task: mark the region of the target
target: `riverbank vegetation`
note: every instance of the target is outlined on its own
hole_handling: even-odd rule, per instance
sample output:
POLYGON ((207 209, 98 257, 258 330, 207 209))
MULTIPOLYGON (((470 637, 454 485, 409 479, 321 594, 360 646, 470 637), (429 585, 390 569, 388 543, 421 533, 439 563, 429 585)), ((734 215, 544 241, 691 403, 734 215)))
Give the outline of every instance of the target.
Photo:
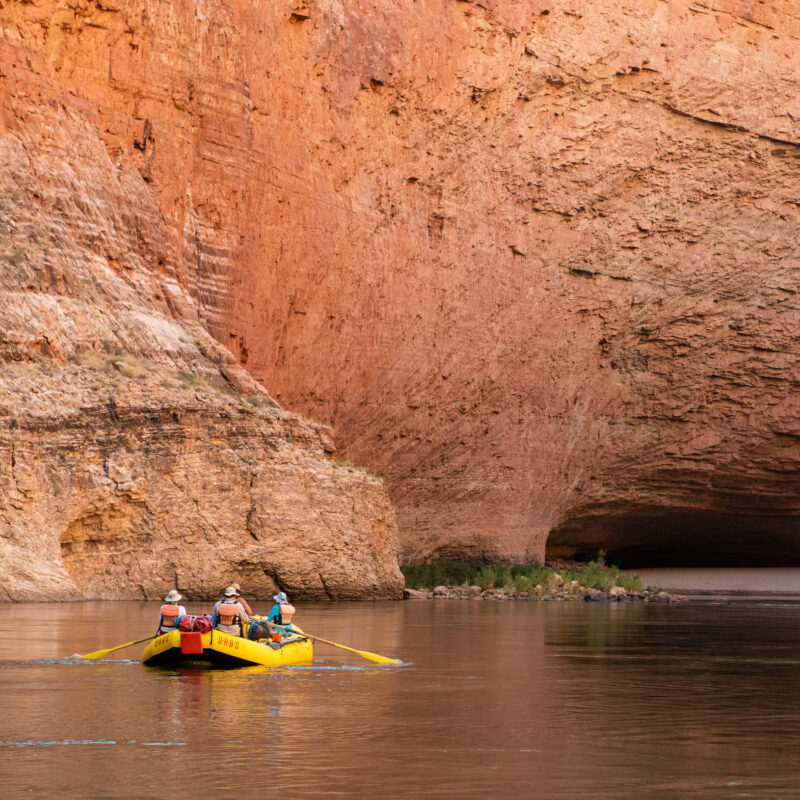
POLYGON ((539 594, 544 589, 552 591, 563 586, 599 590, 607 594, 616 586, 628 592, 642 591, 641 579, 634 573, 621 571, 618 567, 606 564, 604 556, 600 554, 597 558, 585 564, 557 570, 552 567, 534 564, 509 566, 472 561, 439 560, 428 564, 401 566, 407 589, 418 590, 431 590, 438 586, 468 588, 472 586, 479 586, 481 591, 500 590, 515 594, 539 594))

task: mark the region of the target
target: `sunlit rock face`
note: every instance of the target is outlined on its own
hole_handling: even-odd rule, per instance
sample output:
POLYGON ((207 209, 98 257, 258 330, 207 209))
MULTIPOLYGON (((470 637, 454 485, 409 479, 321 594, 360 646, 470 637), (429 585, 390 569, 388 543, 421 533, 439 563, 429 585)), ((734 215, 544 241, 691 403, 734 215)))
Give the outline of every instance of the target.
MULTIPOLYGON (((197 303, 196 317, 282 405, 330 424, 345 457, 382 475, 396 510, 404 559, 437 555, 542 558, 551 531, 551 547, 566 555, 604 545, 645 547, 681 525, 688 542, 709 539, 712 555, 734 541, 743 554, 774 530, 788 543, 797 534, 800 446, 797 194, 800 160, 797 41, 800 23, 795 3, 505 1, 430 3, 345 0, 140 3, 72 0, 0 8, 4 136, 26 136, 42 115, 68 115, 101 140, 112 165, 144 183, 156 202, 173 281, 197 303)), ((62 117, 40 123, 60 131, 62 117)))
POLYGON ((0 601, 102 598, 158 598, 177 586, 189 600, 213 597, 235 579, 253 599, 268 598, 280 587, 299 599, 400 597, 403 582, 396 560, 396 520, 381 480, 332 460, 334 446, 328 429, 284 411, 200 325, 192 298, 179 286, 155 192, 138 173, 115 163, 91 127, 75 112, 43 104, 26 110, 18 129, 6 129, 0 141, 0 601))

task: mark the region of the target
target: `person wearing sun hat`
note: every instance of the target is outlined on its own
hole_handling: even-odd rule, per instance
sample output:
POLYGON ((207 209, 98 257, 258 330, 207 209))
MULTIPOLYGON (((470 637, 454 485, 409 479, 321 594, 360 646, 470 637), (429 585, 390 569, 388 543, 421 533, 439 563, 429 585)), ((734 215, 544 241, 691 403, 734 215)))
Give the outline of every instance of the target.
POLYGON ((176 604, 183 598, 178 591, 173 589, 166 596, 163 604, 160 609, 159 634, 167 633, 176 628, 179 617, 186 614, 185 607, 176 604))
POLYGON ((215 604, 212 614, 214 629, 231 635, 238 636, 242 634, 241 622, 250 622, 249 616, 239 600, 238 590, 233 586, 229 586, 225 589, 224 596, 215 604))
MULTIPOLYGON (((273 597, 275 604, 271 609, 267 617, 267 623, 285 626, 291 630, 292 626, 291 619, 296 609, 291 605, 285 592, 281 591, 273 597)), ((277 642, 281 641, 281 636, 284 636, 289 632, 273 629, 273 637, 277 642)))

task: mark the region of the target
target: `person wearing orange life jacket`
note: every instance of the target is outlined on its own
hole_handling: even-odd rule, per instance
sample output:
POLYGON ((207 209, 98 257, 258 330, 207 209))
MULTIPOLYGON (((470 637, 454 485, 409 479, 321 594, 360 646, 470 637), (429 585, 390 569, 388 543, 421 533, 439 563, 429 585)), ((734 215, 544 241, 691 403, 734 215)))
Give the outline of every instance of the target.
POLYGON ((241 636, 242 632, 241 623, 251 621, 240 601, 237 591, 232 585, 225 589, 224 596, 215 604, 212 614, 214 629, 235 636, 241 636))
POLYGON ((159 634, 167 633, 175 629, 179 617, 186 614, 186 609, 182 606, 177 604, 183 597, 175 590, 171 590, 167 595, 163 604, 160 609, 159 634))
POLYGON ((267 621, 272 624, 284 626, 284 630, 272 629, 271 637, 273 641, 280 642, 284 639, 292 636, 292 618, 295 612, 295 608, 289 603, 288 598, 285 592, 280 592, 273 597, 276 602, 268 614, 267 621))

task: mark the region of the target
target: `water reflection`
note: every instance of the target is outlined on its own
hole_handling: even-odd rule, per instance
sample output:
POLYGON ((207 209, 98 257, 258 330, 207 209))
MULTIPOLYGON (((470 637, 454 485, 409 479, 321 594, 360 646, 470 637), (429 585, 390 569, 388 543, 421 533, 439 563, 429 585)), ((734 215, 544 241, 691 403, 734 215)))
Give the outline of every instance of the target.
POLYGON ((201 791, 215 798, 235 786, 237 797, 372 797, 376 795, 426 797, 681 797, 704 798, 796 796, 800 780, 800 727, 795 710, 800 700, 800 609, 796 606, 640 606, 617 604, 438 602, 302 606, 302 627, 338 642, 404 659, 401 667, 382 667, 320 644, 313 665, 278 669, 254 667, 239 670, 149 669, 134 660, 142 646, 95 663, 60 658, 145 635, 156 616, 157 604, 124 603, 40 606, 30 627, 19 635, 14 608, 0 607, 0 688, 5 705, 0 727, 0 770, 8 797, 193 797, 201 791))

